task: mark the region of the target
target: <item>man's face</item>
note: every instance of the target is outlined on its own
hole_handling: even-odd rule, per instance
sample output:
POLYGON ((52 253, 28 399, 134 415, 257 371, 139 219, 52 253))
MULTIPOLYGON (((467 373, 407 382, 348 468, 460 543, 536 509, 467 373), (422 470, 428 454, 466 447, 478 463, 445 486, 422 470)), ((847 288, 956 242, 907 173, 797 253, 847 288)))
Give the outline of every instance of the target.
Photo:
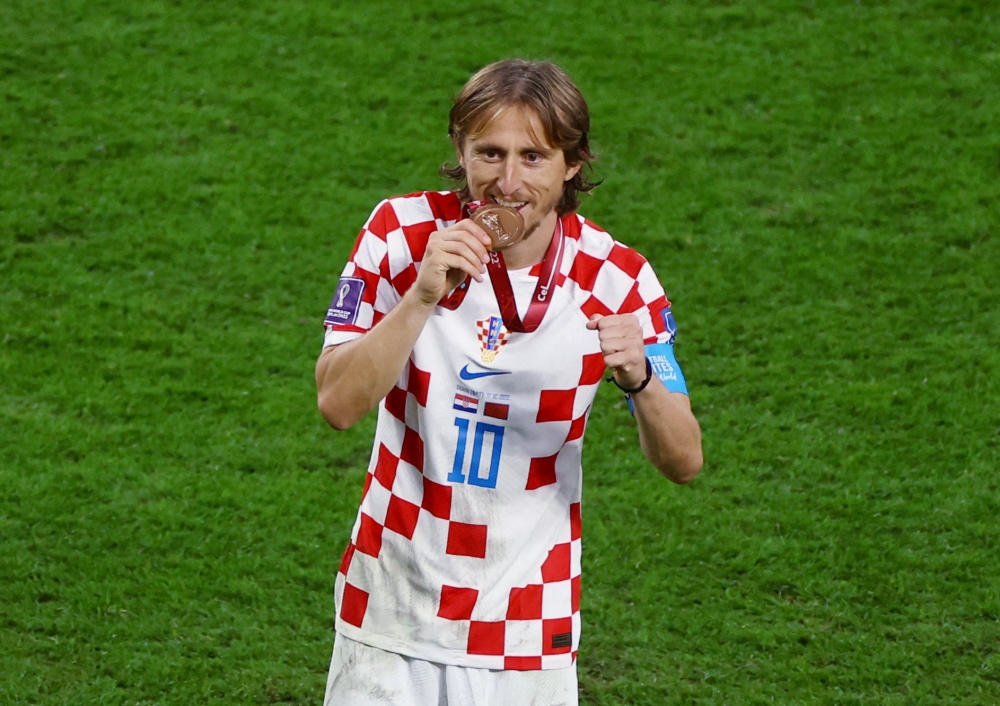
POLYGON ((534 111, 522 106, 511 106, 504 109, 480 134, 467 137, 463 148, 459 154, 459 161, 466 173, 468 187, 472 198, 517 208, 525 220, 526 232, 529 236, 557 206, 563 193, 564 182, 576 175, 581 165, 567 165, 562 150, 548 143, 542 123, 534 111))

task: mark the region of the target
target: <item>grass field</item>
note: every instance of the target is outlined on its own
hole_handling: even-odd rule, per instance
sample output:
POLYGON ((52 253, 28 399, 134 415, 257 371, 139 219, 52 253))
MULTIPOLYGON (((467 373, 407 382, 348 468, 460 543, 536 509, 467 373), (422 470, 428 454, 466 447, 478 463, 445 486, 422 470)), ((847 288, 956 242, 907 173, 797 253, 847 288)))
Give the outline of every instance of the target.
POLYGON ((1000 593, 998 467, 1000 460, 1000 5, 982 0, 557 3, 425 3, 75 2, 8 0, 0 5, 0 704, 320 704, 332 640, 332 583, 355 513, 370 447, 373 417, 344 434, 327 429, 315 409, 312 369, 322 339, 320 322, 353 239, 372 206, 387 195, 443 186, 436 167, 450 156, 445 134, 450 99, 473 70, 504 55, 555 59, 577 80, 591 104, 602 185, 580 210, 651 260, 675 305, 679 351, 705 437, 706 467, 692 486, 672 487, 643 462, 629 415, 611 388, 600 391, 585 449, 582 699, 585 704, 1000 704, 1000 593))

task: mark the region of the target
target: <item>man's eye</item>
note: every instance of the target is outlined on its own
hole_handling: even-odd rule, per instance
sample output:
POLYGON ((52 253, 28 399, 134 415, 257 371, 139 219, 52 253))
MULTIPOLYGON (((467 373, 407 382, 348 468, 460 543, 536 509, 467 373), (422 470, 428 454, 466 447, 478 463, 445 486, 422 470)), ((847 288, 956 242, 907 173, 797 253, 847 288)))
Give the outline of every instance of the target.
POLYGON ((500 155, 498 151, 494 150, 487 150, 483 152, 484 158, 488 160, 494 160, 499 159, 500 155))
POLYGON ((535 153, 528 153, 525 157, 526 161, 533 164, 538 163, 542 161, 542 155, 535 153))

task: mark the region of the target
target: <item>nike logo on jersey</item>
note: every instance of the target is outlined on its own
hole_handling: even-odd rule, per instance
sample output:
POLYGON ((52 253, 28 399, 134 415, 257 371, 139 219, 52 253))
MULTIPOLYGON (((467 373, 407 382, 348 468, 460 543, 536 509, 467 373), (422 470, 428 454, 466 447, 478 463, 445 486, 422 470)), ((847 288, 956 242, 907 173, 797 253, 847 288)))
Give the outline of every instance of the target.
POLYGON ((480 378, 498 375, 510 374, 510 371, 492 371, 474 372, 469 370, 467 365, 462 368, 459 375, 462 380, 471 381, 480 378))

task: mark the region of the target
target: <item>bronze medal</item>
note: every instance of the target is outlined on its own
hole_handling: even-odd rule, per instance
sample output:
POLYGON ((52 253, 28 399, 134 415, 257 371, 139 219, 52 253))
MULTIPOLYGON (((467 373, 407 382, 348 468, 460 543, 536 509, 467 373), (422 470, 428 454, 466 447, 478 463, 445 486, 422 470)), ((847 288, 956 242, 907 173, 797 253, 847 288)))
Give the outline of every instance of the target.
POLYGON ((517 210, 497 204, 487 203, 476 208, 471 217, 474 222, 486 231, 493 241, 493 250, 502 250, 514 244, 522 239, 525 233, 525 226, 523 218, 517 210))

